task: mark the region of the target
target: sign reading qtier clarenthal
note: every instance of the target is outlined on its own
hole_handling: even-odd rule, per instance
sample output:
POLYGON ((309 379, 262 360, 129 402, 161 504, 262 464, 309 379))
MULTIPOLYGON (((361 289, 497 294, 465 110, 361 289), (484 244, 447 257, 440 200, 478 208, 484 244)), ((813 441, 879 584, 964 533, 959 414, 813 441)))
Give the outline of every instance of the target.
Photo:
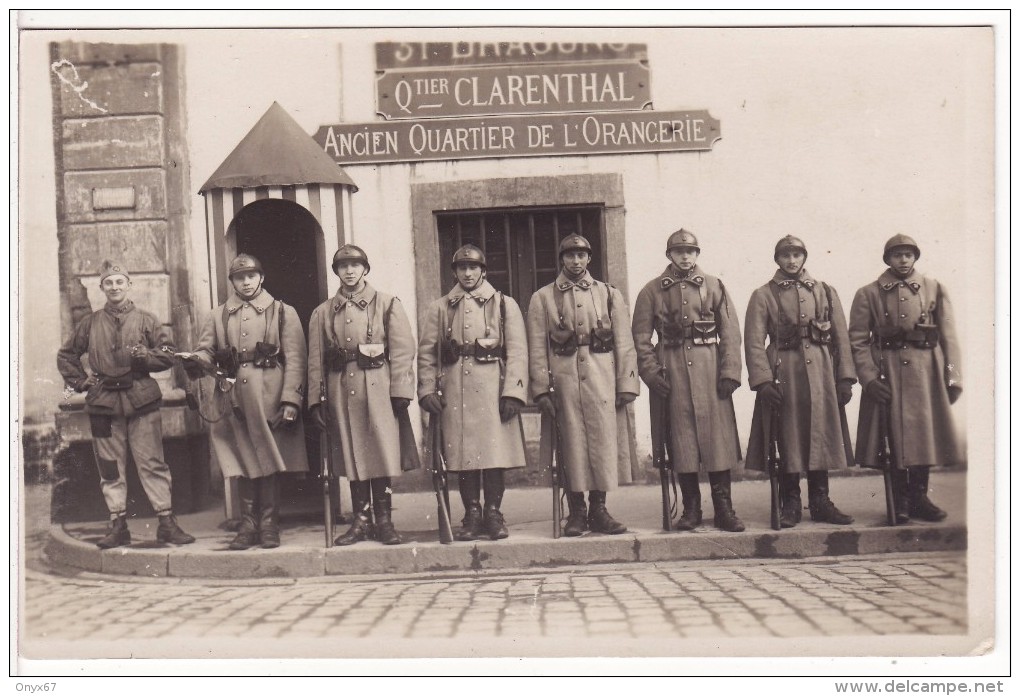
POLYGON ((376 70, 400 69, 414 67, 461 66, 472 65, 621 60, 626 59, 647 60, 647 44, 613 43, 594 43, 510 42, 383 42, 376 44, 376 70))
POLYGON ((430 118, 479 115, 593 111, 641 110, 651 103, 648 67, 637 61, 606 63, 582 63, 470 67, 382 72, 377 81, 377 112, 388 119, 430 118))
POLYGON ((708 150, 721 135, 720 123, 703 110, 693 111, 612 113, 600 114, 553 114, 545 116, 446 119, 421 122, 406 122, 321 125, 314 138, 328 154, 343 166, 373 163, 542 156, 586 155, 708 150))

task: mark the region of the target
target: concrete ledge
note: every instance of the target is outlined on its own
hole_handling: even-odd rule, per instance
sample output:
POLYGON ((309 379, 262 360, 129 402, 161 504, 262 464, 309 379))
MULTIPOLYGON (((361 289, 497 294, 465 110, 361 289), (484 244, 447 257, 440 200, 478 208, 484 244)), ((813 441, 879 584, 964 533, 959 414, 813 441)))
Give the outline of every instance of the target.
POLYGON ((859 521, 844 527, 805 520, 793 528, 774 532, 768 525, 768 482, 742 482, 733 486, 734 501, 748 529, 741 533, 722 532, 708 522, 692 532, 662 532, 659 528, 658 486, 630 486, 611 493, 608 501, 615 517, 632 527, 630 532, 615 536, 589 534, 583 537, 552 539, 548 489, 518 489, 507 492, 504 507, 511 535, 507 540, 439 544, 434 524, 434 496, 429 493, 397 493, 394 520, 407 543, 390 547, 370 540, 350 547, 324 549, 323 528, 311 521, 316 517, 304 515, 298 520, 283 520, 281 548, 230 551, 226 548, 233 534, 222 529, 222 512, 218 509, 178 516, 183 528, 195 536, 197 542, 180 548, 156 543, 153 520, 131 519, 133 545, 103 552, 93 545, 106 529, 104 522, 85 522, 52 526, 46 549, 47 558, 55 565, 112 575, 237 580, 311 577, 429 575, 629 563, 753 559, 787 559, 868 554, 964 550, 968 546, 963 473, 937 474, 939 487, 949 518, 941 523, 912 522, 899 527, 884 526, 884 510, 874 507, 882 477, 864 477, 833 482, 834 499, 859 521))
POLYGON ((399 575, 545 568, 643 562, 801 558, 866 554, 964 550, 968 544, 965 525, 945 524, 891 528, 835 529, 828 526, 780 531, 750 530, 736 534, 703 529, 693 532, 670 533, 643 531, 615 536, 593 536, 556 540, 521 536, 497 542, 484 541, 446 545, 414 541, 398 546, 384 546, 376 542, 364 542, 354 547, 324 549, 293 538, 276 550, 227 551, 224 539, 215 544, 203 539, 187 547, 132 546, 103 551, 70 535, 61 526, 54 526, 45 552, 52 563, 105 574, 159 577, 245 579, 250 578, 291 578, 325 576, 399 575))
POLYGON ((175 577, 244 578, 275 578, 320 576, 324 574, 324 550, 320 548, 281 547, 276 549, 252 549, 241 552, 230 551, 225 549, 199 549, 193 550, 175 549, 167 554, 168 574, 175 577))

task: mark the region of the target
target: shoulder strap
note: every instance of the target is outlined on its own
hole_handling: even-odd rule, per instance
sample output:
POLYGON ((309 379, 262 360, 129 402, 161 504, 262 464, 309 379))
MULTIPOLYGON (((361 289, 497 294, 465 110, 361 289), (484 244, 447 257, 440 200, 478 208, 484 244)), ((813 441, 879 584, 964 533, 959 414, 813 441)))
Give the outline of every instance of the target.
POLYGON ((393 307, 396 297, 391 297, 391 298, 383 317, 384 341, 388 349, 389 333, 389 322, 393 307))
POLYGON ((230 347, 229 336, 227 329, 227 325, 229 314, 227 305, 225 302, 222 309, 221 326, 223 334, 223 347, 228 348, 230 347))
POLYGON ((824 291, 826 298, 826 308, 827 312, 822 321, 831 321, 833 316, 833 308, 831 290, 829 286, 826 283, 819 281, 824 291))
POLYGON ((708 280, 706 277, 698 287, 700 300, 700 310, 701 318, 703 319, 707 316, 706 305, 710 311, 711 309, 708 298, 708 280))
POLYGON ((777 305, 779 322, 780 325, 786 325, 790 324, 783 308, 779 289, 776 283, 769 281, 767 284, 772 295, 777 305))

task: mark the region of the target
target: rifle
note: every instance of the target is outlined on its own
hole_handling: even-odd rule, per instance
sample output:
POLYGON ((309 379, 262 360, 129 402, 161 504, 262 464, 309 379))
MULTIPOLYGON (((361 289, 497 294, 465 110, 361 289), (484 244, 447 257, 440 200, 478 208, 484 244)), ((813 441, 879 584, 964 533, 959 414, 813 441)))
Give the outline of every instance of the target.
MULTIPOLYGON (((562 500, 564 479, 562 449, 561 439, 558 432, 558 425, 555 417, 543 416, 542 421, 543 432, 540 440, 544 443, 548 440, 551 446, 549 452, 551 484, 553 499, 552 503, 553 527, 553 539, 560 538, 562 531, 562 500)), ((555 387, 550 383, 550 398, 555 399, 555 387)))
MULTIPOLYGON (((440 543, 449 544, 454 541, 450 509, 446 463, 443 446, 442 414, 429 414, 429 420, 427 441, 430 449, 429 458, 432 471, 432 480, 437 502, 438 531, 440 543)), ((443 343, 446 336, 440 335, 437 345, 437 368, 440 372, 436 379, 437 394, 441 402, 443 401, 443 343)), ((441 320, 439 326, 445 325, 441 320)))
POLYGON ((780 476, 782 469, 782 464, 779 443, 779 434, 781 423, 781 419, 778 406, 769 406, 770 416, 770 430, 767 466, 770 484, 771 501, 770 514, 770 521, 772 529, 777 531, 781 528, 780 519, 782 504, 780 493, 780 476))
MULTIPOLYGON (((890 526, 897 526, 896 518, 893 475, 894 462, 891 449, 890 428, 890 417, 888 404, 878 403, 879 429, 879 442, 878 461, 883 474, 885 493, 887 521, 890 526)), ((879 380, 884 384, 888 385, 884 357, 880 351, 879 368, 879 380)))
POLYGON ((320 443, 322 461, 320 475, 322 482, 324 511, 325 543, 326 548, 332 548, 335 529, 333 514, 330 482, 333 477, 330 456, 332 449, 332 443, 331 430, 329 425, 328 396, 328 373, 324 372, 324 378, 320 383, 320 414, 325 425, 323 429, 323 439, 320 443))
POLYGON ((676 508, 676 483, 672 460, 671 432, 669 410, 668 397, 662 397, 654 392, 649 393, 653 449, 653 467, 659 470, 662 505, 662 531, 672 531, 672 522, 676 508))
POLYGON ((443 437, 441 419, 441 414, 429 414, 428 437, 433 487, 436 495, 439 539, 442 544, 451 544, 454 540, 450 512, 446 464, 445 457, 443 453, 443 437))

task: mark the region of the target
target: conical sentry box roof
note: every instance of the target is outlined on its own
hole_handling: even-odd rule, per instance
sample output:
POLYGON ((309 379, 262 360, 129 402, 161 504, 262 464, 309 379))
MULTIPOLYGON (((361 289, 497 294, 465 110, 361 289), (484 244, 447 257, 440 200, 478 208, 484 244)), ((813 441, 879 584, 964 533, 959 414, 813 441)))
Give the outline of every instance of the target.
POLYGON ((219 188, 250 188, 264 186, 282 186, 306 184, 336 184, 349 186, 356 192, 357 187, 344 170, 340 168, 278 103, 274 102, 262 117, 236 147, 201 188, 200 193, 219 188))

